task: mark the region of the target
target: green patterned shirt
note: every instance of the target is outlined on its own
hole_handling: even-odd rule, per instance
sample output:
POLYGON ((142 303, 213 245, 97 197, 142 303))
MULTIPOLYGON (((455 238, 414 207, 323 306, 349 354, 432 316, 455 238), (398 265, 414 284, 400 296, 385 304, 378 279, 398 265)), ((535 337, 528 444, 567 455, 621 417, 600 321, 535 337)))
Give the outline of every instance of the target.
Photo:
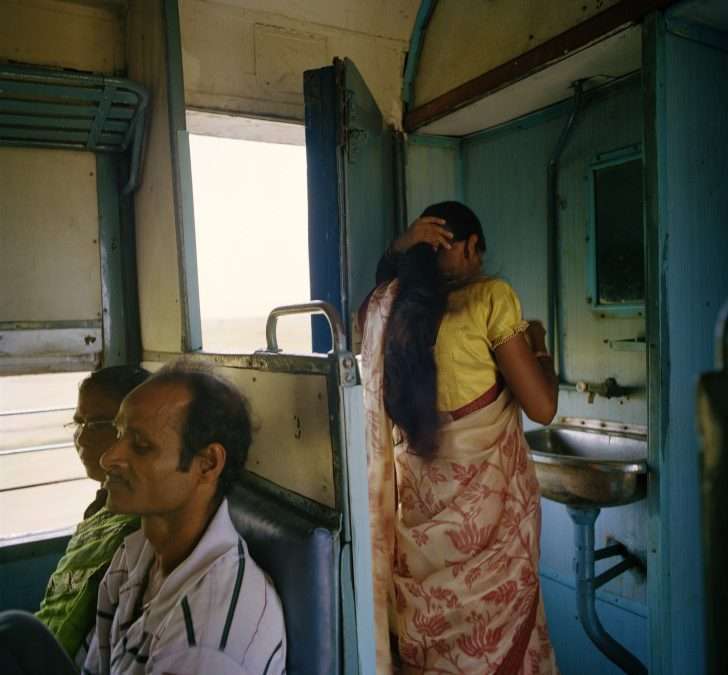
POLYGON ((50 578, 45 595, 36 616, 47 625, 72 659, 95 623, 98 587, 115 552, 125 537, 140 527, 139 517, 113 514, 104 507, 81 522, 69 542, 64 554, 50 578))

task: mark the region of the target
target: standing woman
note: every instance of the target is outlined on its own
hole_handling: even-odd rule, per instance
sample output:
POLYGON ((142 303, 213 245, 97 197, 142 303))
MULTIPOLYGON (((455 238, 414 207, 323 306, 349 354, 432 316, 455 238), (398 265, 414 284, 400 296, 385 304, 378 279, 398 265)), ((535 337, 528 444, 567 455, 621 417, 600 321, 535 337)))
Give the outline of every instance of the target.
POLYGON ((389 632, 394 635, 403 674, 553 674, 558 672, 548 635, 538 577, 540 521, 539 491, 522 428, 521 409, 534 421, 548 425, 557 410, 557 385, 552 362, 545 349, 543 326, 522 321, 519 298, 504 280, 480 276, 485 243, 480 222, 471 210, 456 201, 430 205, 408 231, 394 243, 377 271, 380 284, 369 298, 364 323, 362 359, 369 456, 370 515, 373 546, 375 618, 377 623, 377 674, 393 673, 389 632))

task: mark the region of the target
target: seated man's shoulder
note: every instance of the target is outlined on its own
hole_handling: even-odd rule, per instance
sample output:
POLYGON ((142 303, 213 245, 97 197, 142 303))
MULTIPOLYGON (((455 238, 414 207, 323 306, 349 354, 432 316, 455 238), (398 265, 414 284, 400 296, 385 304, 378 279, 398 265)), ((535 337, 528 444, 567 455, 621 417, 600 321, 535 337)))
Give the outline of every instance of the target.
POLYGON ((175 643, 195 648, 190 657, 196 659, 202 658, 210 650, 224 655, 244 667, 242 672, 283 672, 272 668, 275 663, 285 664, 285 631, 282 604, 272 584, 250 555, 244 541, 241 537, 235 546, 214 561, 205 572, 179 596, 175 609, 176 617, 168 622, 163 641, 175 643))

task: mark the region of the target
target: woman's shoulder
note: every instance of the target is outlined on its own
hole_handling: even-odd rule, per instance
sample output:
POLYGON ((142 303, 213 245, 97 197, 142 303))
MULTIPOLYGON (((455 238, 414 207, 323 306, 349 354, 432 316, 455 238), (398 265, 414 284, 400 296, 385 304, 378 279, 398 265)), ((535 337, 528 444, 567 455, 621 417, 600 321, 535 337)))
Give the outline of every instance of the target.
POLYGON ((517 296, 512 286, 505 280, 499 277, 483 276, 473 281, 461 290, 473 300, 490 303, 504 298, 509 299, 517 296))

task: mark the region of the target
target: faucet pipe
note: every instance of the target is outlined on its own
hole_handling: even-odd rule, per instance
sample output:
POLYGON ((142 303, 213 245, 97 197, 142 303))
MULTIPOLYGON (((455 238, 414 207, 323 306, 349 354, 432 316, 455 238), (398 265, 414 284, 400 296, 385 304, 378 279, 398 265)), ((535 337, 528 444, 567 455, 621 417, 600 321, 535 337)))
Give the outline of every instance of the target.
POLYGON ((641 390, 641 387, 628 387, 619 385, 614 377, 609 377, 600 383, 577 382, 575 388, 577 392, 588 394, 588 403, 593 403, 595 395, 601 396, 608 399, 621 397, 641 390))
POLYGON ((575 559, 577 605, 579 619, 587 635, 604 655, 629 675, 647 675, 647 669, 635 656, 608 634, 602 625, 596 612, 595 599, 596 589, 629 569, 638 565, 637 559, 626 551, 623 545, 617 544, 595 551, 594 524, 600 512, 600 508, 581 508, 567 507, 568 512, 574 523, 575 559), (595 575, 595 561, 617 555, 625 556, 623 560, 599 575, 595 575))

